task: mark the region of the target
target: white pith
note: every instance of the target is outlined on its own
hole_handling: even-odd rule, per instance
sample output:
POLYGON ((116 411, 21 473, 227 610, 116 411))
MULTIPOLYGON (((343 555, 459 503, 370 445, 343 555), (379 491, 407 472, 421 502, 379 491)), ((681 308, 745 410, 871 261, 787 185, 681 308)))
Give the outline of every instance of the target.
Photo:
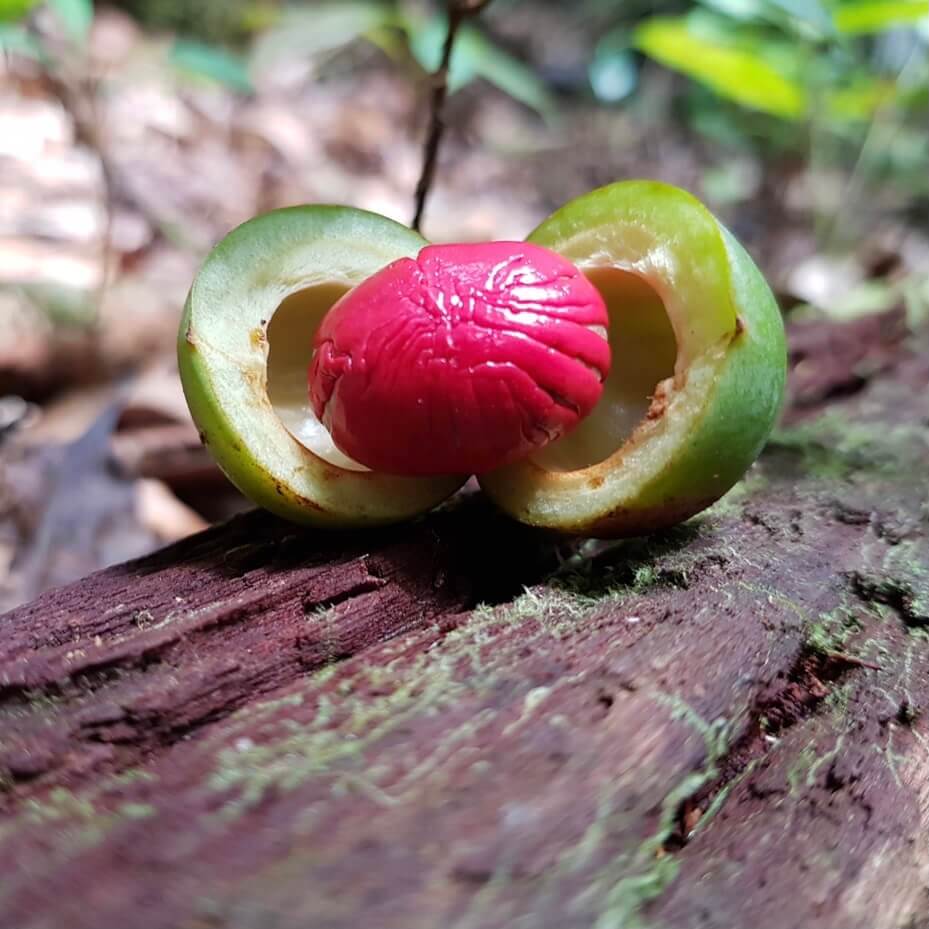
POLYGON ((290 434, 305 448, 323 460, 342 469, 362 472, 370 470, 343 453, 335 446, 329 431, 316 415, 309 402, 308 387, 308 370, 312 354, 313 338, 326 312, 349 288, 338 284, 325 284, 293 293, 285 299, 275 311, 267 327, 268 354, 267 363, 267 391, 272 408, 290 434))
POLYGON ((599 290, 611 312, 609 333, 598 327, 611 344, 612 363, 601 398, 594 410, 570 434, 531 455, 533 463, 548 470, 562 472, 588 467, 606 459, 620 448, 646 416, 659 383, 673 376, 677 350, 674 334, 662 301, 644 279, 615 268, 591 268, 586 276, 599 290))

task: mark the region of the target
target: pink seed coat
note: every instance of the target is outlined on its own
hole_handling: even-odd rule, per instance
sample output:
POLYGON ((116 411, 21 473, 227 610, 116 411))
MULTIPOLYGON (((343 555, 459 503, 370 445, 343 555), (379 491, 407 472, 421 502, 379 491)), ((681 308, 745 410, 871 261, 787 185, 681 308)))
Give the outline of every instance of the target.
POLYGON ((607 311, 598 290, 566 259, 540 246, 516 242, 426 246, 417 257, 393 262, 346 294, 326 315, 317 333, 309 380, 311 406, 343 453, 376 471, 405 475, 482 473, 525 456, 573 428, 597 404, 610 364, 607 311))

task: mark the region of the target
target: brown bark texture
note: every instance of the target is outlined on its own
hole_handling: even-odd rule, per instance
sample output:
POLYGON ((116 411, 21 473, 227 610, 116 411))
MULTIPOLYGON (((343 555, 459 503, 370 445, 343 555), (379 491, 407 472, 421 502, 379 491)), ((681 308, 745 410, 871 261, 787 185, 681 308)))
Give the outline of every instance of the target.
POLYGON ((892 314, 842 325, 810 322, 792 327, 791 405, 762 458, 736 489, 705 514, 668 533, 617 543, 569 543, 511 524, 473 494, 411 526, 346 535, 299 530, 262 513, 249 513, 169 548, 54 591, 0 618, 0 926, 10 929, 504 929, 624 929, 628 927, 919 927, 929 920, 929 350, 892 314))

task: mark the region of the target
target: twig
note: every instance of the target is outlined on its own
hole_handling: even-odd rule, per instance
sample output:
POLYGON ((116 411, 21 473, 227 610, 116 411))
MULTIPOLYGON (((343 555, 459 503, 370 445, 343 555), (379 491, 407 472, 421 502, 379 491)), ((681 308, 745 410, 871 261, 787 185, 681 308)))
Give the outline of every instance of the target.
POLYGON ((842 652, 834 651, 827 651, 824 653, 826 657, 850 666, 862 667, 878 671, 884 670, 881 665, 842 652))
POLYGON ((451 55, 458 30, 465 19, 476 14, 489 4, 491 0, 447 0, 448 28, 439 66, 432 76, 432 93, 430 105, 430 123, 424 147, 422 169, 415 193, 415 210, 411 225, 414 230, 420 231, 425 204, 434 177, 439 147, 445 126, 442 114, 448 90, 448 80, 451 55))

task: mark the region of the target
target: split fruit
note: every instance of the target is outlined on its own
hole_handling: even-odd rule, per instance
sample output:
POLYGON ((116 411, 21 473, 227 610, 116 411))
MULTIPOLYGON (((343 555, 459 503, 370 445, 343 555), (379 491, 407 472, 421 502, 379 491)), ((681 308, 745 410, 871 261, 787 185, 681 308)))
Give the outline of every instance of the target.
POLYGON ((707 508, 735 484, 759 454, 781 408, 786 372, 786 344, 780 310, 763 276, 745 250, 698 200, 680 189, 658 182, 628 181, 601 188, 568 203, 540 225, 528 238, 570 259, 602 293, 609 313, 612 368, 597 408, 574 432, 525 460, 481 477, 481 486, 502 509, 521 521, 573 533, 603 537, 637 535, 672 525, 707 508))
POLYGON ((208 446, 227 475, 251 500, 287 518, 316 525, 357 526, 394 522, 424 512, 452 494, 473 471, 498 506, 523 522, 578 534, 608 536, 638 534, 673 524, 705 508, 735 483, 759 452, 780 407, 786 363, 782 322, 769 288, 745 251, 699 202, 681 190, 654 182, 623 182, 592 192, 557 211, 524 242, 432 247, 411 230, 375 214, 343 207, 309 206, 275 211, 243 224, 214 249, 192 285, 179 335, 179 366, 188 404, 208 446))
POLYGON ((307 376, 314 335, 327 311, 340 297, 397 258, 416 255, 427 243, 418 234, 382 216, 350 208, 327 206, 303 206, 273 211, 246 222, 223 239, 207 258, 192 285, 181 323, 178 346, 179 369, 188 405, 203 440, 226 475, 251 501, 287 519, 315 525, 338 527, 366 526, 398 522, 429 510, 458 490, 467 474, 412 478, 374 473, 341 453, 308 405, 307 376))

